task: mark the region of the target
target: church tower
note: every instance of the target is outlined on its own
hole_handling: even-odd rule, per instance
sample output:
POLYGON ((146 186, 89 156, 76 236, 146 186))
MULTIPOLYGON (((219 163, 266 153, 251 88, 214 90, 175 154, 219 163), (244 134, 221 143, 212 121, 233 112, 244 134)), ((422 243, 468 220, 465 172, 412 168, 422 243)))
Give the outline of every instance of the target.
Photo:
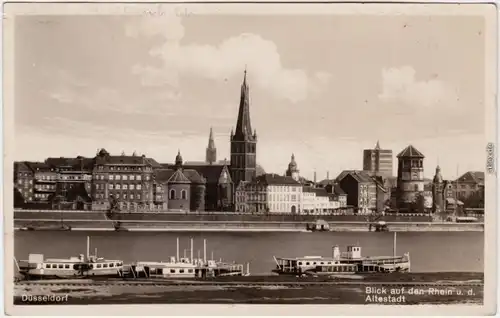
POLYGON ((213 131, 211 127, 210 129, 210 133, 209 137, 208 146, 206 149, 206 163, 211 164, 209 165, 216 163, 217 157, 217 152, 213 136, 213 131))
POLYGON ((291 162, 289 163, 288 168, 286 172, 286 176, 292 177, 295 181, 299 181, 299 171, 297 163, 296 163, 294 154, 292 154, 291 158, 291 162))
POLYGON ((241 91, 239 109, 236 127, 236 130, 231 132, 231 150, 230 148, 231 156, 231 177, 236 187, 241 181, 252 181, 256 176, 256 150, 257 138, 256 131, 252 131, 250 117, 249 87, 247 83, 247 72, 245 68, 243 83, 241 86, 241 91))
POLYGON ((435 213, 443 212, 444 210, 444 183, 439 165, 436 168, 436 172, 433 180, 432 187, 432 195, 433 199, 432 212, 435 213))

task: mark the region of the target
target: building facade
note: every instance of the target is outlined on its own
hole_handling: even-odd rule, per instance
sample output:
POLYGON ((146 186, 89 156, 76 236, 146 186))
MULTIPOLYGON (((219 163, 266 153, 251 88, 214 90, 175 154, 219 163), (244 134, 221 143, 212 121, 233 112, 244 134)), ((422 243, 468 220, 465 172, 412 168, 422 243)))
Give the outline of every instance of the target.
POLYGON ((388 197, 387 192, 383 185, 365 171, 353 170, 344 170, 336 179, 336 181, 340 187, 347 195, 347 205, 353 207, 358 213, 367 214, 377 211, 383 211, 388 197))
POLYGON ((324 215, 333 213, 338 212, 341 207, 341 201, 335 194, 328 192, 326 188, 319 188, 308 186, 303 186, 303 214, 314 215, 324 215))
POLYGON ((303 208, 302 197, 302 185, 291 176, 280 176, 276 174, 267 174, 257 177, 257 179, 261 179, 262 183, 266 185, 267 195, 267 205, 269 213, 281 213, 300 214, 303 208))
POLYGON ((231 158, 230 162, 231 178, 235 185, 238 185, 240 181, 251 182, 256 176, 256 164, 257 136, 256 131, 252 131, 250 116, 250 112, 249 87, 247 81, 247 73, 245 69, 243 82, 241 86, 241 94, 237 122, 235 131, 231 131, 231 144, 230 146, 231 158))
POLYGON ((43 203, 49 204, 55 196, 56 192, 57 177, 58 175, 55 168, 43 162, 27 162, 28 166, 33 170, 34 174, 34 190, 33 201, 43 203))
POLYGON ((410 145, 398 154, 398 167, 396 201, 399 212, 409 212, 414 210, 413 207, 418 197, 424 190, 424 170, 423 165, 424 155, 411 145, 410 145))
POLYGON ((363 152, 363 171, 367 172, 372 176, 380 176, 384 178, 388 178, 393 176, 393 154, 392 150, 386 149, 381 149, 379 142, 378 141, 374 149, 365 149, 363 152))
POLYGON ((22 197, 22 202, 14 202, 21 205, 25 203, 33 201, 34 197, 34 171, 30 168, 28 164, 24 162, 14 162, 14 190, 18 192, 22 197))
POLYGON ((241 181, 236 188, 235 195, 235 211, 239 213, 268 213, 267 198, 267 188, 265 184, 254 179, 252 182, 245 181, 241 181))
POLYGON ((143 155, 139 156, 135 154, 128 156, 124 154, 117 156, 110 155, 105 149, 101 149, 94 159, 95 163, 92 173, 92 187, 91 191, 92 203, 92 209, 99 210, 104 210, 110 208, 110 199, 115 199, 119 202, 123 202, 126 207, 135 210, 154 208, 153 183, 153 169, 162 167, 156 161, 143 155))

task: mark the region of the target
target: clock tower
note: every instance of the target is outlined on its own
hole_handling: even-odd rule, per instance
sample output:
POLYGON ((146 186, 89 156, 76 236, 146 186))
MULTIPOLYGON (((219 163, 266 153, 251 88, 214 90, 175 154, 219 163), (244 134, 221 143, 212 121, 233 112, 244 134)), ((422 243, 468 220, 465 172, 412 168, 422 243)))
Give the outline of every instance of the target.
POLYGON ((398 161, 397 190, 396 194, 397 206, 400 211, 408 211, 414 202, 415 203, 418 197, 424 190, 424 174, 423 163, 424 155, 413 146, 411 144, 397 155, 398 161))

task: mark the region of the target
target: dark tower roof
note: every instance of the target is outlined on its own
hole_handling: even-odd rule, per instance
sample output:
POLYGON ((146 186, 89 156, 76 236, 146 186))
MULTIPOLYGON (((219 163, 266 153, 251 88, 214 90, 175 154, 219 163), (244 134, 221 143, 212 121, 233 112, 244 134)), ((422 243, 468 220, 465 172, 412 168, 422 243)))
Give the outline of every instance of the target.
POLYGON ((247 78, 246 80, 247 72, 245 68, 243 82, 241 86, 241 92, 239 109, 237 122, 236 129, 234 133, 235 136, 252 138, 252 131, 250 118, 249 101, 249 87, 247 83, 247 78))
POLYGON ((208 146, 208 149, 215 149, 215 144, 213 134, 213 130, 211 126, 210 130, 208 146))
POLYGON ((439 164, 436 168, 436 172, 434 177, 433 180, 434 183, 442 183, 443 181, 442 175, 441 174, 441 170, 439 166, 439 164))
POLYGON ((378 140, 374 149, 376 150, 380 150, 380 148, 381 150, 380 145, 378 140))
POLYGON ((180 150, 178 150, 178 154, 176 155, 175 162, 175 166, 178 168, 182 167, 183 161, 183 159, 180 153, 180 150))
POLYGON ((296 163, 294 154, 292 152, 291 160, 288 166, 288 170, 291 172, 296 171, 298 171, 298 168, 297 163, 296 163))
POLYGON ((414 147, 411 145, 409 145, 402 151, 396 156, 399 158, 424 158, 425 156, 419 151, 414 147))

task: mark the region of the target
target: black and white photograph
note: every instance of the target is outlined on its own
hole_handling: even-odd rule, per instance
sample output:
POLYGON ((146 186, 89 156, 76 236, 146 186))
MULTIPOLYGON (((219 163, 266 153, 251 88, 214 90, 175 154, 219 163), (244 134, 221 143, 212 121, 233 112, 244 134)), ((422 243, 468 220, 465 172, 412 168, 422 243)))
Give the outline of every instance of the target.
POLYGON ((248 314, 279 312, 298 313, 303 306, 306 315, 335 314, 372 314, 386 310, 402 315, 426 305, 433 313, 494 314, 496 306, 496 253, 497 35, 496 7, 492 4, 321 4, 127 3, 9 3, 4 5, 3 89, 5 301, 9 314, 128 314, 149 315, 191 311, 191 315, 207 315, 212 309, 229 315, 235 310, 248 314), (209 309, 197 309, 193 305, 212 305, 209 309))

